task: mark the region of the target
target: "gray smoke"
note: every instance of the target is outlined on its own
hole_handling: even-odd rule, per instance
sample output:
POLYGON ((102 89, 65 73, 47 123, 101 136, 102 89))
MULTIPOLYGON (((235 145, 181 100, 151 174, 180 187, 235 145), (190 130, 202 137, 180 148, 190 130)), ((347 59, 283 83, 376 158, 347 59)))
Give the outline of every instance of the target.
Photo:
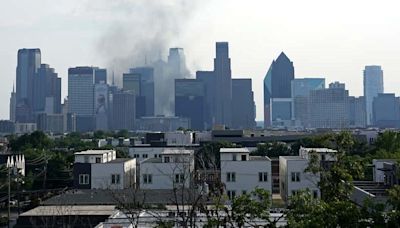
MULTIPOLYGON (((101 36, 97 44, 98 55, 103 58, 109 71, 114 71, 116 83, 121 85, 122 77, 122 73, 129 71, 129 68, 146 65, 150 65, 156 68, 160 66, 160 59, 165 59, 169 47, 176 45, 190 20, 191 16, 197 8, 197 1, 193 0, 170 0, 166 1, 154 0, 115 0, 111 1, 107 0, 88 6, 90 11, 96 10, 96 14, 105 14, 104 17, 110 19, 105 21, 108 28, 101 36)), ((169 115, 173 114, 171 102, 173 94, 173 79, 177 77, 185 77, 188 75, 179 75, 171 74, 169 68, 158 68, 155 73, 156 105, 156 113, 169 115)))

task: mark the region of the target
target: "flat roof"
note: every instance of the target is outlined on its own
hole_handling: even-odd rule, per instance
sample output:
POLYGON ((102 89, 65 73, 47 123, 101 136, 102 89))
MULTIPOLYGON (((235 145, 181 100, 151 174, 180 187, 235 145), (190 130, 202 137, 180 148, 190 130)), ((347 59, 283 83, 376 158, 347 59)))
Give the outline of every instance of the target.
POLYGON ((83 151, 74 153, 74 155, 94 155, 107 153, 112 152, 114 152, 114 150, 85 150, 87 151, 83 151))
POLYGON ((193 153, 193 150, 181 149, 171 149, 167 148, 169 149, 164 149, 161 153, 161 154, 166 155, 184 154, 189 154, 193 153))
POLYGON ((49 205, 47 206, 39 206, 21 214, 20 216, 63 216, 67 215, 80 216, 88 216, 111 215, 114 213, 116 206, 112 205, 73 205, 69 206, 61 205, 49 205))
POLYGON ((272 160, 268 157, 264 156, 249 156, 249 160, 252 161, 270 161, 272 160))
POLYGON ((250 153, 249 149, 245 147, 243 148, 220 148, 220 153, 250 153))
POLYGON ((101 163, 101 164, 114 163, 124 163, 131 160, 135 160, 135 158, 117 158, 115 159, 105 163, 101 163))
POLYGON ((329 152, 336 153, 337 151, 338 150, 334 150, 329 148, 309 148, 301 147, 300 149, 306 150, 308 152, 313 151, 318 153, 322 153, 329 152))

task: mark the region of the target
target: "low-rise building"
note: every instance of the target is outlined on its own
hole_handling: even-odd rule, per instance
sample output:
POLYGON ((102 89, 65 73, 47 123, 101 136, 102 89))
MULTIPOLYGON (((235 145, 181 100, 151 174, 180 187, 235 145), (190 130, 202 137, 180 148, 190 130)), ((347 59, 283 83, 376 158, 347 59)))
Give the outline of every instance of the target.
POLYGON ((136 181, 136 160, 131 158, 116 158, 116 150, 89 150, 75 153, 75 160, 73 172, 74 182, 74 187, 78 189, 123 189, 133 187, 135 187, 136 181))
POLYGON ((164 138, 167 143, 167 145, 175 146, 184 145, 188 145, 193 144, 194 139, 193 134, 193 132, 186 131, 188 132, 182 131, 176 131, 174 132, 166 132, 164 136, 164 138))
POLYGON ((287 202, 291 196, 295 194, 301 190, 309 190, 315 198, 320 197, 320 191, 318 187, 318 183, 320 180, 320 175, 304 171, 308 166, 309 160, 305 159, 300 156, 279 156, 279 166, 280 194, 282 199, 287 202))
POLYGON ((250 156, 250 151, 246 148, 221 148, 220 151, 221 182, 224 184, 226 193, 230 199, 245 193, 249 193, 256 188, 262 188, 268 191, 272 194, 271 162, 271 161, 268 157, 256 156, 250 156))
POLYGON ((160 153, 158 157, 147 158, 140 163, 139 173, 140 177, 140 184, 139 188, 144 189, 172 189, 178 187, 190 188, 192 181, 192 176, 194 169, 194 150, 178 149, 165 149, 160 153))

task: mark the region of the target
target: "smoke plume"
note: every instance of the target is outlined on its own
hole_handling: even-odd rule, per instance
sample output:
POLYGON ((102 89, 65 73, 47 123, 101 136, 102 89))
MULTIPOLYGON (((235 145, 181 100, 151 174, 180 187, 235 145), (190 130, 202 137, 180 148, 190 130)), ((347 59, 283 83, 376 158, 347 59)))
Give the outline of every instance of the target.
MULTIPOLYGON (((96 5, 90 5, 90 11, 94 10, 99 17, 106 18, 104 21, 106 29, 101 35, 96 47, 98 54, 103 60, 109 72, 114 71, 117 84, 121 84, 122 78, 122 74, 129 71, 129 68, 146 65, 151 66, 157 65, 161 59, 165 59, 169 48, 176 45, 190 20, 191 16, 196 9, 197 1, 179 0, 134 0, 130 1, 126 0, 104 0, 96 1, 96 5)), ((168 100, 162 101, 156 101, 156 114, 172 114, 170 101, 173 84, 173 77, 177 76, 163 72, 154 75, 155 79, 156 99, 162 97, 168 100), (157 107, 157 103, 165 106, 163 107, 157 107)))

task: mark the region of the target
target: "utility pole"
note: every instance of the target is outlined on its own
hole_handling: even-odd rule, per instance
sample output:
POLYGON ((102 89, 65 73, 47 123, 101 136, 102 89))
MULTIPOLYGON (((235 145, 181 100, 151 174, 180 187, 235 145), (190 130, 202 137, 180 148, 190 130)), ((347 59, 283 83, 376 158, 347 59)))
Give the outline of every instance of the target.
POLYGON ((10 210, 11 194, 11 168, 13 167, 7 167, 8 171, 8 228, 12 227, 10 225, 10 220, 11 218, 10 213, 11 215, 10 210))
POLYGON ((43 190, 47 189, 46 188, 47 174, 47 168, 48 162, 48 158, 46 157, 44 169, 44 173, 43 186, 43 190))

